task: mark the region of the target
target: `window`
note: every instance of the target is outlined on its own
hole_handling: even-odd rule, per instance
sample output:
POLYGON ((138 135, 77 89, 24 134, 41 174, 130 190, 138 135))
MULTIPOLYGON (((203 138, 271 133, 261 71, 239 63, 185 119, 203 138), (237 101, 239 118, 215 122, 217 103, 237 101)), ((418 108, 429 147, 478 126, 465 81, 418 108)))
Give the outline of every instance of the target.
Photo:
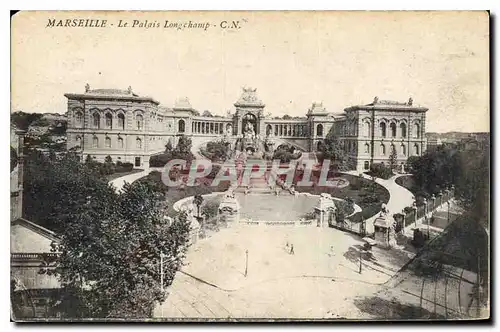
POLYGON ((81 136, 76 136, 75 142, 76 140, 76 146, 82 147, 81 146, 81 136))
POLYGON ((100 126, 100 117, 99 113, 95 112, 93 115, 93 126, 94 128, 98 128, 99 130, 100 126))
POLYGON ((92 147, 94 148, 98 148, 99 146, 98 137, 94 136, 93 138, 93 142, 92 147))
POLYGON ((105 147, 107 148, 111 148, 111 139, 110 137, 106 137, 105 140, 105 147))
POLYGON ((364 170, 369 170, 370 166, 369 161, 365 161, 364 164, 364 170))
POLYGON ((141 149, 142 149, 142 142, 140 138, 137 138, 136 141, 136 148, 141 149))
POLYGON ((75 114, 75 125, 79 127, 83 125, 83 113, 81 111, 77 111, 75 114))
POLYGON ((136 129, 138 130, 142 130, 143 128, 143 116, 141 114, 137 114, 136 117, 136 129))
POLYGON ((401 144, 401 154, 404 156, 406 156, 406 146, 403 144, 401 144))
POLYGON ((118 128, 124 130, 125 128, 125 118, 124 114, 120 113, 119 115, 118 113, 118 128))
POLYGON ((396 125, 393 121, 390 125, 391 132, 391 136, 394 137, 396 137, 396 125))
POLYGON ((140 167, 141 165, 141 158, 139 157, 135 157, 135 165, 136 167, 140 167))
POLYGON ((370 154, 370 145, 367 143, 365 143, 364 148, 365 146, 364 151, 364 152, 368 154, 369 152, 370 154))
POLYGON ((380 125, 380 134, 382 137, 386 137, 386 124, 385 122, 381 122, 380 125))
POLYGON ((105 128, 108 129, 112 129, 112 115, 110 113, 106 113, 105 118, 105 128))
POLYGON ((416 144, 414 146, 415 153, 417 156, 420 155, 420 151, 419 146, 420 145, 416 144))
POLYGON ((369 122, 365 122, 364 125, 364 133, 366 137, 370 137, 371 135, 371 127, 369 122))
POLYGON ((178 126, 178 132, 183 133, 185 132, 185 121, 181 119, 180 121, 179 119, 178 126))
POLYGON ((118 140, 118 148, 121 148, 122 149, 124 145, 123 142, 123 138, 119 137, 118 140))
POLYGON ((416 122, 414 129, 415 127, 415 134, 416 138, 420 138, 420 125, 417 123, 416 122))
POLYGON ((384 144, 381 144, 380 149, 380 151, 381 155, 385 155, 386 153, 386 149, 384 144))
POLYGON ((404 139, 406 137, 407 133, 407 128, 405 123, 401 123, 400 126, 401 131, 401 135, 404 139))
POLYGON ((318 124, 317 127, 317 136, 322 137, 323 135, 323 126, 322 124, 318 124))

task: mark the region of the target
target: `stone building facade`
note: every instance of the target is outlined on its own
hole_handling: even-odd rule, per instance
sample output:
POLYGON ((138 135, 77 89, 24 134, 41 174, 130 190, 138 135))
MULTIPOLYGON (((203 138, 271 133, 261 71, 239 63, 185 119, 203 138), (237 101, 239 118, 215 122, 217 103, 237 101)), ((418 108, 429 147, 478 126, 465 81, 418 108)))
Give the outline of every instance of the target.
POLYGON ((277 119, 264 115, 265 104, 257 97, 256 89, 244 88, 240 97, 234 104, 234 113, 224 117, 216 117, 200 116, 192 107, 187 98, 178 99, 172 108, 163 107, 154 98, 137 96, 132 90, 100 89, 91 90, 87 84, 84 94, 66 94, 68 101, 68 149, 76 148, 80 150, 84 159, 89 155, 96 160, 103 161, 106 156, 111 156, 114 161, 131 162, 136 167, 148 167, 149 157, 162 152, 169 140, 174 147, 180 135, 191 136, 194 149, 223 135, 241 137, 249 122, 252 126, 257 136, 274 140, 276 145, 288 144, 303 151, 312 152, 317 151, 327 135, 334 135, 342 142, 349 159, 350 168, 360 171, 368 170, 372 163, 389 163, 390 149, 395 148, 398 156, 397 163, 403 165, 409 156, 422 154, 426 148, 425 139, 425 117, 427 108, 414 106, 412 100, 402 103, 375 99, 371 104, 348 107, 341 113, 331 113, 319 102, 314 102, 306 112, 305 117, 286 119, 277 119))

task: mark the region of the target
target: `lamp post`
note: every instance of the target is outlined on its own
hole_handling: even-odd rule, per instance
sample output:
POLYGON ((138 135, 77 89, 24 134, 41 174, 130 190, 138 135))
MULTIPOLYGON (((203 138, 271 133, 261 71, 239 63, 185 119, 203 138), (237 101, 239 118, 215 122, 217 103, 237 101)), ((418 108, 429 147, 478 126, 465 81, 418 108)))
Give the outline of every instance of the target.
POLYGON ((162 293, 164 290, 164 254, 162 253, 160 253, 160 286, 162 293))
POLYGON ((246 253, 246 257, 245 268, 245 277, 247 277, 248 267, 248 248, 245 253, 246 253))
POLYGON ((363 273, 362 272, 362 249, 359 249, 359 274, 363 273))

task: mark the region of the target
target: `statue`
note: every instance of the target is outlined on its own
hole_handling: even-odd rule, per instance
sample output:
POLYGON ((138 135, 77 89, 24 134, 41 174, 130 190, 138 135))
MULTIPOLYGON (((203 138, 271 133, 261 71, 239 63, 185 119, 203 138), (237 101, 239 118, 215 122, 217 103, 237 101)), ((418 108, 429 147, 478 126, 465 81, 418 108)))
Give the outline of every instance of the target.
POLYGON ((127 91, 128 91, 129 94, 132 94, 132 90, 131 86, 129 86, 127 91))
POLYGON ((378 103, 379 99, 377 96, 376 96, 373 101, 373 105, 374 104, 378 103))
POLYGON ((246 123, 245 133, 245 137, 254 138, 255 138, 255 135, 254 126, 249 122, 246 123))
POLYGON ((389 214, 389 209, 388 211, 387 207, 385 203, 382 203, 381 208, 380 216, 387 216, 385 215, 389 214))
POLYGON ((90 85, 87 83, 85 86, 85 91, 86 93, 90 91, 90 85))
POLYGON ((411 98, 410 96, 408 103, 409 106, 412 106, 413 102, 412 96, 411 98))

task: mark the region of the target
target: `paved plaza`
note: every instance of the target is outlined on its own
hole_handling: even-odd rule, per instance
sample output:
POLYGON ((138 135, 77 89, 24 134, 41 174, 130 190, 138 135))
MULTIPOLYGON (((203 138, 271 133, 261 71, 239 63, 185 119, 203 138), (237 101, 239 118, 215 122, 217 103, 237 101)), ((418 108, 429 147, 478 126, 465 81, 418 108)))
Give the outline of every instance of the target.
POLYGON ((168 289, 169 295, 166 301, 155 309, 155 318, 277 318, 281 317, 296 318, 350 318, 363 317, 352 301, 357 297, 373 294, 386 282, 412 257, 411 253, 373 248, 371 253, 361 252, 362 270, 359 274, 360 250, 364 242, 356 236, 335 229, 310 226, 253 226, 235 225, 201 241, 189 251, 184 266, 168 289), (245 277, 247 249, 248 253, 247 277, 245 277), (294 254, 290 254, 291 244, 294 248, 294 254))

